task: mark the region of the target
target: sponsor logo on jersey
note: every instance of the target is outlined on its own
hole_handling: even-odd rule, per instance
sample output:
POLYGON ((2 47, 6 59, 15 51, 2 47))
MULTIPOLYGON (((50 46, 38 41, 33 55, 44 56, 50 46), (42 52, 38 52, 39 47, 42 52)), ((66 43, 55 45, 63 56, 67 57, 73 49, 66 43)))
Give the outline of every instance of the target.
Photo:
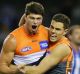
POLYGON ((21 48, 21 52, 25 52, 33 49, 31 48, 33 47, 28 46, 26 47, 22 49, 21 48))
POLYGON ((48 41, 42 41, 39 43, 40 45, 41 50, 48 48, 48 41))

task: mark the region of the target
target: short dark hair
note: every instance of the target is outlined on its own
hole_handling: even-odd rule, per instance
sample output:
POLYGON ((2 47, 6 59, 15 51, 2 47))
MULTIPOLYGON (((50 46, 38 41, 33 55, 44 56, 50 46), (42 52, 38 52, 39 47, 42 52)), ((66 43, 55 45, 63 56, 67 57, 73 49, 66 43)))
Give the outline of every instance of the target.
POLYGON ((60 14, 62 13, 58 14, 57 14, 53 16, 52 20, 59 22, 65 23, 64 24, 64 28, 67 29, 69 28, 70 22, 70 18, 64 14, 60 14))
POLYGON ((44 9, 43 5, 37 2, 32 2, 34 1, 31 2, 26 4, 25 11, 26 16, 27 15, 31 13, 43 15, 44 13, 44 9))
POLYGON ((73 26, 69 28, 68 35, 71 35, 75 29, 76 29, 80 28, 80 25, 73 25, 73 26))

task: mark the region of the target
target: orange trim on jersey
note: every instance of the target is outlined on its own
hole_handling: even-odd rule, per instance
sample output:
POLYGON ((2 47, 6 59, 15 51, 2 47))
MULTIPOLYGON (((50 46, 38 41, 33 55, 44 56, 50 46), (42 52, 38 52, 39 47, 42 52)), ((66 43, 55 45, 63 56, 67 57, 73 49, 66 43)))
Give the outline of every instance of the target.
POLYGON ((72 66, 72 57, 73 59, 72 53, 72 49, 70 53, 70 54, 67 60, 66 70, 66 74, 68 74, 69 71, 71 74, 72 66))

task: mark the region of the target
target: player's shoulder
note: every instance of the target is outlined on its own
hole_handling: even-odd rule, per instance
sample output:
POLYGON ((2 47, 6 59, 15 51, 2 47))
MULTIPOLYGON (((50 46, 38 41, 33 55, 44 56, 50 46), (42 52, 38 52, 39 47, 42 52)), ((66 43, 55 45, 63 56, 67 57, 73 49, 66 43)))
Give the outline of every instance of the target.
POLYGON ((40 31, 43 32, 49 33, 48 32, 48 28, 43 25, 40 26, 40 31))
POLYGON ((61 55, 62 53, 62 56, 66 56, 70 54, 71 51, 69 46, 63 43, 64 44, 60 44, 56 46, 52 52, 54 54, 55 51, 58 55, 60 54, 61 55))
POLYGON ((17 28, 10 33, 11 34, 15 36, 19 36, 21 32, 22 33, 24 31, 23 28, 23 26, 21 26, 17 28))
POLYGON ((8 51, 15 49, 16 45, 16 40, 14 36, 10 34, 5 38, 5 39, 3 43, 3 47, 1 47, 5 50, 10 50, 8 51))
POLYGON ((71 48, 69 47, 70 46, 64 43, 61 44, 57 45, 55 48, 55 49, 60 50, 66 53, 70 53, 71 52, 71 48))
POLYGON ((70 42, 69 39, 64 36, 57 42, 57 45, 62 45, 60 44, 70 46, 70 42))
POLYGON ((10 34, 5 38, 4 42, 9 41, 14 41, 15 39, 15 37, 11 34, 10 34))
POLYGON ((49 31, 49 28, 47 27, 44 28, 48 31, 49 31))
POLYGON ((46 29, 44 25, 40 25, 40 29, 46 29))
POLYGON ((62 43, 58 45, 55 47, 64 48, 69 49, 70 48, 66 43, 62 43))
POLYGON ((10 33, 17 32, 18 32, 23 29, 23 26, 21 26, 17 28, 10 33))

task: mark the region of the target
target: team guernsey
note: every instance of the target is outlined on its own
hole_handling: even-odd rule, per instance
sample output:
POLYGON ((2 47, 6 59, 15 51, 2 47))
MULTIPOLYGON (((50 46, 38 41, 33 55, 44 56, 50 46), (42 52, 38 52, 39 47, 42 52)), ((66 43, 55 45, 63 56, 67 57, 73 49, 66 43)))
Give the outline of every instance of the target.
POLYGON ((77 52, 76 49, 74 49, 71 45, 72 48, 73 56, 72 69, 72 73, 70 74, 80 74, 80 47, 77 52))
MULTIPOLYGON (((72 64, 71 65, 72 61, 72 52, 70 52, 70 54, 66 56, 66 57, 61 60, 59 64, 52 68, 47 72, 44 74, 71 74, 71 70, 72 64)), ((68 39, 65 37, 64 37, 57 42, 53 44, 51 43, 49 46, 49 48, 47 52, 48 52, 49 55, 53 49, 54 51, 54 48, 56 48, 56 46, 58 46, 60 44, 64 44, 69 46, 70 48, 70 43, 68 39)), ((71 51, 72 51, 72 50, 71 49, 71 51)), ((65 51, 65 53, 66 53, 66 52, 65 51)))
POLYGON ((37 34, 33 35, 30 35, 25 31, 24 26, 22 26, 18 28, 12 32, 9 34, 11 34, 15 37, 17 44, 17 46, 15 50, 15 54, 13 60, 15 65, 16 63, 16 65, 23 64, 30 64, 36 62, 43 56, 46 51, 46 50, 48 47, 48 32, 46 28, 42 25, 39 27, 38 33, 37 31, 37 34))

